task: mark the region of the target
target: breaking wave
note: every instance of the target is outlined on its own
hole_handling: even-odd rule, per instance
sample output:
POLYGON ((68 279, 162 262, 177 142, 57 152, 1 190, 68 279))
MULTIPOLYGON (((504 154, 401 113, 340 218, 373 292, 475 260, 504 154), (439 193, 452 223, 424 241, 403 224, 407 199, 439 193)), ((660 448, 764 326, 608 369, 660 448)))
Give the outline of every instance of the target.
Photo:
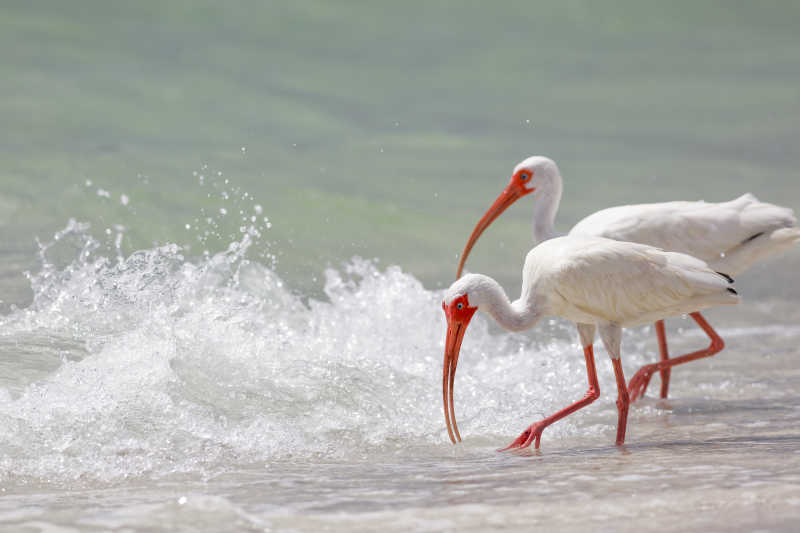
MULTIPOLYGON (((381 270, 375 262, 356 258, 340 268, 324 271, 324 298, 308 299, 294 294, 271 268, 247 257, 254 238, 249 232, 223 252, 198 258, 187 257, 180 246, 168 245, 107 258, 85 224, 72 221, 48 243, 40 244, 41 270, 29 277, 34 296, 31 306, 0 318, 0 360, 5 376, 0 393, 0 479, 45 482, 76 480, 110 481, 137 476, 157 477, 187 473, 210 475, 231 465, 306 458, 353 459, 427 446, 433 454, 453 453, 444 428, 440 391, 445 322, 441 308, 441 292, 426 289, 416 278, 394 265, 381 270), (78 252, 60 267, 49 258, 66 245, 78 252)), ((551 320, 526 335, 503 333, 478 314, 465 338, 456 386, 456 407, 466 446, 492 446, 516 435, 536 418, 582 396, 585 387, 585 368, 570 325, 551 320)), ((588 430, 585 415, 580 413, 548 430, 550 435, 588 430)), ((608 402, 599 421, 611 430, 615 419, 613 403, 608 402)), ((612 377, 601 371, 606 395, 614 390, 612 377)))

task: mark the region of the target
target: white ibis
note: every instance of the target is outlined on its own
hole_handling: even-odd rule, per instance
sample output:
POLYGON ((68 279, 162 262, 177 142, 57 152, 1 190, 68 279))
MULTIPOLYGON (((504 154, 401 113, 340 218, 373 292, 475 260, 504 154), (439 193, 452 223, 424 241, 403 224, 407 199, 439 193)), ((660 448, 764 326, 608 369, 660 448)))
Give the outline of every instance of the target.
MULTIPOLYGON (((525 259, 520 298, 511 303, 498 282, 486 276, 470 273, 458 280, 446 291, 443 303, 447 326, 443 365, 443 402, 448 433, 453 444, 461 438, 456 422, 453 404, 453 385, 462 341, 472 316, 479 309, 489 313, 502 327, 515 331, 531 328, 543 316, 559 316, 577 323, 586 361, 589 389, 582 399, 531 426, 501 452, 513 448, 527 448, 533 441, 539 449, 542 432, 547 426, 596 400, 600 395, 593 353, 594 334, 596 328, 612 360, 618 388, 618 423, 616 445, 624 444, 629 396, 620 360, 621 327, 640 324, 721 304, 737 304, 739 299, 729 276, 716 272, 704 262, 685 254, 664 251, 651 246, 596 237, 575 235, 551 239, 532 249, 525 259)), ((721 344, 723 340, 701 319, 700 324, 712 339, 712 344, 721 344)))
MULTIPOLYGON (((655 246, 666 250, 688 254, 707 262, 715 270, 737 275, 756 262, 783 251, 800 241, 800 228, 791 209, 761 202, 749 193, 729 202, 709 203, 702 201, 682 201, 620 206, 601 210, 585 218, 573 227, 568 235, 590 235, 655 246)), ((562 177, 555 162, 543 156, 532 156, 515 166, 510 182, 476 225, 462 253, 457 274, 459 278, 471 249, 484 230, 508 207, 518 199, 534 191, 533 239, 535 243, 555 237, 554 221, 562 193, 562 177)), ((653 374, 658 370, 661 375, 661 398, 667 398, 671 366, 716 354, 725 346, 712 328, 699 313, 691 313, 692 317, 713 341, 709 347, 677 358, 669 358, 663 319, 655 322, 661 361, 641 368, 631 380, 629 387, 632 401, 643 395, 653 374)))

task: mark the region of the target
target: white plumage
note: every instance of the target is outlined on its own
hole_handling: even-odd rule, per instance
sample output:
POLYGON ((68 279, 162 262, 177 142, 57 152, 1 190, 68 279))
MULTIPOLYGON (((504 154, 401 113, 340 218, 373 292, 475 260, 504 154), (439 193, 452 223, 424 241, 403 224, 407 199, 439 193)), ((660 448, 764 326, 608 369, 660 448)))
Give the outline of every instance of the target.
MULTIPOLYGON (((728 202, 682 201, 619 206, 601 210, 581 220, 569 232, 570 236, 594 236, 655 246, 662 249, 691 255, 708 263, 713 270, 732 275, 740 273, 759 261, 783 252, 800 241, 800 227, 791 209, 759 201, 756 197, 749 193, 728 202)), ((519 163, 514 169, 510 183, 476 225, 464 249, 458 269, 459 277, 469 252, 484 230, 512 203, 523 196, 534 193, 533 240, 538 243, 555 237, 554 222, 563 190, 562 177, 555 162, 543 156, 533 156, 519 163)), ((634 399, 645 392, 653 367, 634 377, 631 384, 634 399)), ((662 362, 669 360, 666 338, 663 322, 657 321, 656 326, 662 362)), ((670 369, 662 365, 659 370, 662 378, 661 397, 667 397, 670 369)), ((691 315, 714 341, 714 331, 697 312, 691 315)), ((710 357, 725 345, 719 340, 702 353, 710 357)))
POLYGON ((603 320, 625 326, 645 324, 661 318, 683 314, 719 304, 738 303, 738 296, 728 291, 729 282, 702 261, 684 254, 663 251, 650 246, 585 236, 568 236, 549 240, 532 249, 527 255, 523 275, 523 298, 531 300, 546 294, 548 314, 558 315, 578 323, 593 323, 603 320))
POLYGON ((757 261, 783 251, 800 240, 800 228, 796 227, 797 221, 791 209, 761 202, 753 194, 748 193, 731 201, 719 203, 681 201, 613 207, 599 211, 583 219, 570 230, 570 235, 594 235, 625 241, 644 243, 697 257, 707 262, 714 268, 732 275, 739 274, 757 261))
POLYGON ((651 246, 590 236, 571 235, 548 240, 531 250, 526 257, 520 298, 511 303, 498 283, 485 275, 467 274, 458 280, 446 291, 443 303, 448 322, 444 361, 443 394, 446 419, 451 438, 455 443, 458 432, 452 405, 452 388, 461 342, 468 323, 476 309, 487 312, 502 326, 513 331, 532 327, 542 316, 555 315, 577 322, 586 357, 590 391, 584 399, 534 425, 509 447, 528 447, 535 438, 538 445, 542 430, 548 425, 596 399, 599 394, 593 357, 592 346, 596 326, 612 360, 618 385, 619 400, 618 445, 624 441, 628 399, 627 388, 619 359, 621 327, 648 322, 717 305, 739 303, 739 298, 731 287, 729 278, 716 272, 703 261, 684 254, 663 251, 651 246))
MULTIPOLYGON (((731 201, 718 203, 699 201, 679 201, 618 206, 604 209, 582 219, 570 230, 569 235, 589 235, 656 246, 663 249, 692 255, 706 261, 714 268, 732 275, 742 272, 758 261, 784 251, 800 241, 800 228, 796 217, 791 209, 760 201, 754 195, 747 193, 731 201)), ((563 191, 563 180, 555 162, 543 156, 533 156, 521 162, 515 167, 510 183, 475 228, 462 255, 458 277, 472 247, 482 232, 513 202, 525 195, 534 192, 533 238, 534 244, 555 237, 554 222, 563 191)))
POLYGON ((559 316, 577 323, 594 324, 609 322, 625 327, 648 323, 660 318, 684 314, 712 306, 739 303, 739 296, 731 288, 729 279, 715 271, 703 261, 681 253, 669 252, 650 246, 590 236, 571 235, 551 239, 535 247, 527 254, 522 273, 522 291, 519 300, 510 303, 498 283, 490 277, 478 274, 467 274, 452 284, 445 294, 444 302, 447 306, 458 296, 470 292, 470 303, 489 312, 501 326, 513 331, 527 329, 543 315, 559 316))

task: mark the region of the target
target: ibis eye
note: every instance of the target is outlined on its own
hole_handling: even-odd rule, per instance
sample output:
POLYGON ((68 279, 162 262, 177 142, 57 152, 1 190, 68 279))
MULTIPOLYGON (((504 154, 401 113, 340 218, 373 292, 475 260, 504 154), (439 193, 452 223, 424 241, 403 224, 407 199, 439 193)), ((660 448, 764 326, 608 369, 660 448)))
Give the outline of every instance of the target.
POLYGON ((523 181, 527 180, 529 177, 530 176, 526 173, 521 173, 520 178, 523 181))
POLYGON ((460 301, 456 306, 458 310, 462 310, 464 306, 462 302, 461 304, 460 301))

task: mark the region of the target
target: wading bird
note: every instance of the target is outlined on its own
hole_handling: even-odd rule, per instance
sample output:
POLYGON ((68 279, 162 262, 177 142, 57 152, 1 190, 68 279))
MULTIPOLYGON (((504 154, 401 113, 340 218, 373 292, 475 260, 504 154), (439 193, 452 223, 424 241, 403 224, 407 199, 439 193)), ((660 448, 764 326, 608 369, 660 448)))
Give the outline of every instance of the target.
MULTIPOLYGON (((654 246, 666 250, 688 254, 707 262, 713 269, 735 276, 759 261, 788 249, 800 240, 800 228, 791 209, 761 202, 750 193, 728 202, 710 203, 702 201, 682 201, 620 206, 601 210, 585 218, 573 227, 568 235, 590 235, 654 246)), ((533 156, 519 163, 514 169, 510 182, 476 225, 461 256, 457 277, 461 276, 464 264, 473 246, 482 233, 501 213, 518 199, 534 191, 533 241, 537 243, 555 237, 554 222, 562 194, 562 177, 555 162, 543 156, 533 156)), ((723 349, 724 344, 714 330, 699 313, 690 313, 692 317, 713 341, 707 349, 670 359, 663 320, 655 321, 661 361, 641 368, 630 381, 629 390, 632 401, 643 395, 653 374, 657 371, 661 374, 661 398, 667 398, 671 367, 697 359, 711 356, 723 349)))
MULTIPOLYGON (((513 448, 527 448, 533 441, 539 449, 542 431, 552 423, 591 403, 599 397, 599 388, 594 361, 593 345, 596 328, 611 358, 618 388, 618 423, 616 444, 624 444, 629 396, 620 360, 621 328, 640 324, 721 304, 737 304, 739 299, 729 276, 714 271, 705 262, 685 254, 664 251, 651 246, 590 236, 566 236, 549 240, 533 248, 527 255, 522 274, 521 297, 512 303, 497 282, 485 275, 468 274, 458 280, 447 290, 442 305, 448 322, 443 363, 443 404, 448 433, 453 443, 462 440, 456 423, 453 402, 454 380, 462 341, 470 320, 478 309, 489 313, 502 327, 514 331, 530 328, 544 316, 558 316, 574 321, 577 325, 586 361, 589 389, 584 398, 531 426, 501 452, 513 448)), ((723 342, 701 317, 698 322, 712 339, 712 347, 723 342)))

